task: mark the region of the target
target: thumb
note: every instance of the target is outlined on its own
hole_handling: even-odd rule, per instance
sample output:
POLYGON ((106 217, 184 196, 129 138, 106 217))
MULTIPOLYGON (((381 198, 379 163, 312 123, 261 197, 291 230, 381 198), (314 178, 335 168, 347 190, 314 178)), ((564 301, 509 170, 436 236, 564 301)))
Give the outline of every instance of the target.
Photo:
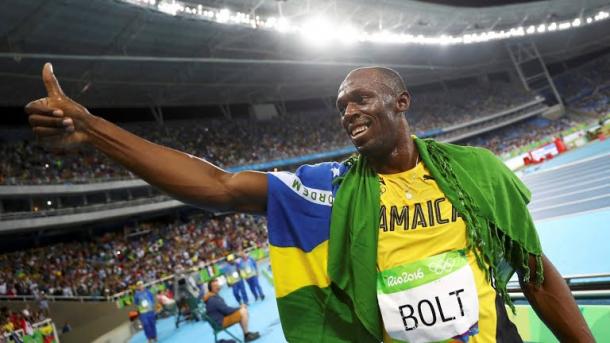
POLYGON ((51 63, 45 63, 44 68, 43 66, 42 76, 45 87, 49 97, 65 96, 62 89, 60 85, 53 72, 53 68, 51 63))

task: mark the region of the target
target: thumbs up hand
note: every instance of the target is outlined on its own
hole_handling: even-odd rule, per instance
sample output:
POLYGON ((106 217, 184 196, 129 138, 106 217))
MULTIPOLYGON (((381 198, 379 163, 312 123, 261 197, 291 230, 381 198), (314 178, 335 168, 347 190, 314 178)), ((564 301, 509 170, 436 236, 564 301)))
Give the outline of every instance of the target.
POLYGON ((71 148, 87 141, 88 137, 84 130, 88 119, 95 117, 85 108, 65 95, 53 73, 53 69, 51 63, 46 63, 43 68, 42 75, 43 80, 48 96, 28 103, 25 108, 25 112, 29 115, 28 119, 36 136, 44 143, 46 143, 55 148, 71 148))

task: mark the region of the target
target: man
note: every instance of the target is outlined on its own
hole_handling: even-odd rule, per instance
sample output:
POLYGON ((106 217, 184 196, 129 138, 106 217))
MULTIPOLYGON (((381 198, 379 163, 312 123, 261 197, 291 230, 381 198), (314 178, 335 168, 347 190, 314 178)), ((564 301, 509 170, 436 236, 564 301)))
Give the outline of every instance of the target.
POLYGON ((227 280, 227 284, 231 287, 232 291, 237 303, 242 304, 248 305, 249 301, 246 291, 244 283, 240 271, 240 266, 236 263, 234 254, 229 254, 226 259, 227 263, 223 269, 223 272, 227 280))
POLYGON ((267 214, 271 257, 281 321, 286 339, 291 342, 377 342, 395 337, 417 341, 455 340, 512 342, 520 340, 515 328, 507 319, 503 303, 510 302, 506 292, 506 281, 516 269, 525 295, 542 319, 561 341, 590 342, 594 340, 564 280, 543 254, 526 205, 529 200, 529 191, 498 159, 484 149, 461 147, 412 137, 405 117, 411 98, 401 77, 393 70, 378 67, 357 69, 349 73, 340 86, 337 102, 342 125, 361 155, 342 163, 326 163, 298 168, 297 173, 226 172, 203 160, 144 140, 94 115, 64 94, 48 63, 43 70, 43 78, 48 95, 27 105, 26 111, 34 131, 41 140, 55 147, 70 147, 82 144, 92 145, 150 183, 187 203, 207 209, 267 214))
POLYGON ((242 279, 246 280, 250 289, 256 300, 264 300, 265 296, 258 280, 258 266, 255 260, 249 257, 249 256, 245 251, 241 251, 240 255, 241 259, 238 265, 242 279))
POLYGON ((137 289, 134 295, 134 303, 136 306, 138 311, 138 315, 148 342, 157 342, 156 322, 155 303, 155 298, 149 290, 145 288, 143 281, 139 280, 136 284, 137 289))
POLYGON ((247 305, 241 304, 239 308, 235 308, 227 306, 223 298, 218 294, 220 290, 220 286, 217 279, 213 278, 208 284, 208 289, 209 293, 205 295, 206 311, 208 315, 219 327, 226 328, 239 322, 241 328, 244 334, 244 341, 249 342, 255 340, 261 336, 258 332, 248 332, 248 314, 247 305))

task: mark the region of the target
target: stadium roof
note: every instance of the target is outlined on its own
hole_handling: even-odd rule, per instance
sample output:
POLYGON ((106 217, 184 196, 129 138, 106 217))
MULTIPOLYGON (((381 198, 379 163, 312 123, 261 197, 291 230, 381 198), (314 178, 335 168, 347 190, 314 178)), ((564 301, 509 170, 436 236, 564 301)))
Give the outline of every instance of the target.
MULTIPOLYGON (((333 96, 339 83, 349 70, 359 66, 375 64, 393 67, 403 74, 411 86, 512 68, 505 45, 527 39, 533 40, 547 63, 557 62, 610 46, 610 19, 566 30, 480 43, 448 45, 399 44, 366 42, 344 45, 334 43, 324 46, 308 45, 297 34, 283 34, 272 30, 200 20, 192 16, 168 15, 155 9, 163 0, 67 0, 59 2, 40 0, 10 0, 3 3, 0 22, 0 106, 21 106, 30 99, 44 95, 39 74, 43 62, 51 60, 66 92, 89 106, 112 107, 162 105, 187 105, 251 103, 333 96)), ((413 1, 385 0, 376 2, 375 6, 364 0, 311 0, 307 1, 245 0, 191 0, 192 5, 248 13, 254 16, 269 17, 281 15, 295 23, 320 14, 337 21, 356 23, 366 31, 383 27, 393 32, 432 36, 452 35, 540 25, 592 16, 609 4, 604 0, 574 0, 541 1, 486 7, 459 7, 413 1)), ((479 6, 473 0, 464 6, 479 6)))

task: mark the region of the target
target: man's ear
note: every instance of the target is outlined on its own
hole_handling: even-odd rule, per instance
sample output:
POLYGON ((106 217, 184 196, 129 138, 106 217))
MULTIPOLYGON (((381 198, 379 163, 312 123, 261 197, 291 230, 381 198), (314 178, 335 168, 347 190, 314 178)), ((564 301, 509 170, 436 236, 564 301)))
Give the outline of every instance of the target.
POLYGON ((411 100, 411 96, 409 92, 405 90, 400 94, 398 96, 396 102, 397 112, 401 113, 405 112, 410 108, 411 100))

